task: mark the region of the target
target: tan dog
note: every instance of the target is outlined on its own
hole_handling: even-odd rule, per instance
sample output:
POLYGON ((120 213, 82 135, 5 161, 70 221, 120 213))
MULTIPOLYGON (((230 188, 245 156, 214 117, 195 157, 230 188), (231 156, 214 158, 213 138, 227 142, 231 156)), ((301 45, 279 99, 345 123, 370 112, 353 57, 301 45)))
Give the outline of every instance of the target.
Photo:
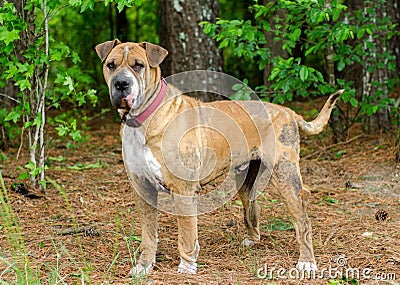
POLYGON ((268 182, 279 190, 293 220, 300 252, 297 268, 301 270, 317 270, 312 245, 311 225, 306 213, 301 175, 299 168, 299 129, 308 134, 316 134, 322 131, 328 120, 335 103, 342 90, 330 96, 316 120, 308 122, 291 110, 282 106, 254 101, 223 101, 204 103, 181 94, 163 82, 159 65, 167 55, 167 51, 161 47, 150 43, 123 43, 116 40, 96 45, 96 50, 103 63, 104 76, 109 88, 111 101, 114 107, 118 108, 126 121, 122 126, 123 153, 126 169, 137 194, 136 206, 142 223, 142 252, 131 274, 148 274, 155 263, 157 244, 157 210, 163 207, 162 194, 171 201, 169 211, 177 215, 178 229, 178 247, 181 259, 177 272, 196 273, 199 248, 197 226, 197 213, 204 212, 201 208, 213 203, 213 198, 208 200, 202 196, 202 186, 219 177, 224 177, 226 182, 218 189, 229 193, 230 198, 237 190, 244 206, 244 222, 247 229, 247 236, 243 242, 244 247, 260 240, 259 223, 259 207, 255 199, 258 191, 262 191, 268 182))

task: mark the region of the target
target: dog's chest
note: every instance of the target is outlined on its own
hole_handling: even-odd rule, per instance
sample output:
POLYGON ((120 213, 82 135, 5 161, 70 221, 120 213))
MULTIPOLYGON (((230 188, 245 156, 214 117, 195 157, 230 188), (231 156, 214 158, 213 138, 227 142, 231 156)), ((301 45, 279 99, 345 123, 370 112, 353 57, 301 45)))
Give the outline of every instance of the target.
POLYGON ((121 136, 122 134, 122 148, 125 166, 128 172, 137 176, 138 177, 146 178, 150 181, 155 181, 153 179, 162 180, 161 166, 154 156, 150 148, 146 145, 146 141, 144 131, 140 128, 133 128, 126 125, 122 129, 121 136))

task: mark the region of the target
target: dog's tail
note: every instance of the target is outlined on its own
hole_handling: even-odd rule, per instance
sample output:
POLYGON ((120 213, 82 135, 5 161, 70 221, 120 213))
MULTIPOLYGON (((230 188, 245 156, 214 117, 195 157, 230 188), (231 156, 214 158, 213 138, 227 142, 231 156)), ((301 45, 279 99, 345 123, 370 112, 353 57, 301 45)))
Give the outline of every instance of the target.
POLYGON ((338 98, 344 91, 344 89, 342 89, 335 93, 330 96, 324 105, 317 118, 310 122, 305 121, 302 116, 296 114, 296 119, 298 123, 300 130, 304 132, 305 134, 314 135, 320 133, 328 122, 329 119, 332 111, 338 98))

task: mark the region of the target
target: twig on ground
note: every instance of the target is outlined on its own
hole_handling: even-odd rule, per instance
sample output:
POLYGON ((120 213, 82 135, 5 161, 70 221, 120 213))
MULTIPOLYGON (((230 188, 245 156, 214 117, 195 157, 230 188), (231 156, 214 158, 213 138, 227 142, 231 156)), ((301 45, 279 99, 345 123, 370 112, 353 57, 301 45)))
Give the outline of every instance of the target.
POLYGON ((348 141, 336 143, 320 149, 320 150, 314 152, 306 156, 301 158, 302 159, 308 159, 322 152, 337 146, 341 145, 345 145, 350 143, 364 136, 365 135, 361 134, 357 136, 356 136, 349 140, 348 141))
POLYGON ((58 231, 57 234, 62 235, 68 235, 79 234, 83 233, 86 236, 98 236, 100 235, 100 231, 99 231, 93 226, 88 226, 88 227, 70 228, 63 230, 58 231))

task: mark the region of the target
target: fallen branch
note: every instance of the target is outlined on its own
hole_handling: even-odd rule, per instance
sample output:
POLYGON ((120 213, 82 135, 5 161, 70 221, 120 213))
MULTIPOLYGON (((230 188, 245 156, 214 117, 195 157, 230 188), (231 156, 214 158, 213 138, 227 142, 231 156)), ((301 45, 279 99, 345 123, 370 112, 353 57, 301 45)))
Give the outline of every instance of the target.
POLYGON ((359 134, 361 135, 356 136, 349 140, 345 142, 341 142, 330 145, 312 153, 306 156, 301 158, 302 159, 308 159, 322 152, 337 146, 344 145, 348 144, 364 136, 364 134, 359 134))
POLYGON ((93 226, 87 226, 89 227, 70 228, 63 230, 58 231, 57 234, 61 235, 65 235, 84 234, 84 236, 100 236, 100 231, 99 231, 93 226))

